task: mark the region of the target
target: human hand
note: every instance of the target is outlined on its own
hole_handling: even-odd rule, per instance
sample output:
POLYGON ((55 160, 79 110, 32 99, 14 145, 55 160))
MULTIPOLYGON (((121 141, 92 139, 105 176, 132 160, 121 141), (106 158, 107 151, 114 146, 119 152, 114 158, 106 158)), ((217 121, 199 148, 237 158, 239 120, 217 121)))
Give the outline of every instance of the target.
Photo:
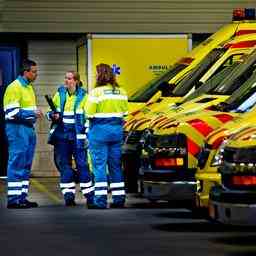
POLYGON ((36 111, 35 109, 35 114, 37 118, 42 118, 44 115, 42 110, 41 109, 37 109, 36 111))

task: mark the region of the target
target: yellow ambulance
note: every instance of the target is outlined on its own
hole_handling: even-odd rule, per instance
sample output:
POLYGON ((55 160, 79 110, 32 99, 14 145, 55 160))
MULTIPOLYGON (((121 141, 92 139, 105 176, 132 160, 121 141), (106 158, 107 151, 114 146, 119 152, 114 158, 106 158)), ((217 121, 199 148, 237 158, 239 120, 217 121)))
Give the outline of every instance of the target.
MULTIPOLYGON (((220 184, 221 180, 220 174, 218 172, 218 168, 222 162, 221 156, 221 152, 228 138, 239 131, 242 132, 246 130, 247 131, 247 127, 256 123, 256 109, 254 106, 252 109, 242 110, 235 113, 228 113, 236 116, 233 120, 225 124, 219 128, 211 132, 207 137, 204 145, 199 155, 198 160, 198 166, 195 177, 197 182, 196 203, 197 208, 206 209, 208 208, 209 193, 211 188, 215 185, 220 184), (245 111, 249 111, 250 112, 242 113, 245 111)), ((245 104, 247 103, 254 104, 255 100, 255 95, 250 96, 245 104)))
MULTIPOLYGON (((222 48, 219 48, 218 51, 225 51, 214 63, 202 72, 203 68, 207 64, 201 63, 195 69, 195 70, 185 77, 181 83, 174 89, 173 93, 176 97, 167 98, 158 103, 152 104, 141 109, 137 115, 127 120, 125 127, 126 131, 136 130, 139 131, 149 128, 149 124, 153 118, 155 124, 160 120, 174 117, 182 113, 193 112, 215 105, 227 99, 235 88, 233 88, 228 92, 224 92, 225 89, 220 93, 213 90, 220 84, 220 88, 227 88, 229 87, 223 82, 223 78, 227 76, 235 68, 235 64, 240 62, 243 60, 244 56, 250 54, 253 50, 256 44, 256 34, 251 34, 237 37, 222 48), (193 87, 199 87, 193 92, 191 92, 186 96, 182 98, 177 96, 179 95, 189 87, 190 91, 193 87), (193 75, 200 73, 200 77, 193 75)), ((209 59, 205 58, 205 62, 208 63, 209 59)), ((226 83, 231 83, 227 79, 226 83)))
MULTIPOLYGON (((162 75, 151 81, 141 88, 134 94, 129 98, 130 104, 130 110, 134 111, 134 114, 138 113, 140 108, 146 103, 151 103, 155 102, 158 103, 164 99, 166 94, 170 95, 172 91, 183 78, 187 75, 199 64, 201 60, 215 48, 220 45, 224 44, 237 36, 253 33, 256 32, 255 8, 246 8, 244 9, 235 9, 233 12, 233 19, 232 23, 225 25, 216 32, 211 36, 201 43, 196 47, 188 54, 182 58, 175 64, 166 72, 162 75)), ((150 108, 151 104, 142 111, 147 111, 148 108, 150 112, 150 108)), ((187 93, 185 93, 178 96, 184 97, 187 93)))
POLYGON ((256 188, 256 125, 247 128, 231 136, 228 140, 221 153, 222 163, 219 168, 219 171, 221 175, 221 185, 212 187, 209 200, 209 215, 211 219, 225 224, 244 225, 256 225, 256 221, 255 217, 256 211, 256 198, 255 194, 256 188))
MULTIPOLYGON (((235 73, 230 73, 226 79, 230 81, 230 89, 239 88, 232 95, 226 103, 230 108, 226 108, 227 113, 216 111, 205 110, 197 112, 189 113, 175 120, 171 120, 160 127, 156 128, 152 131, 146 131, 142 139, 143 145, 142 164, 141 171, 143 175, 144 196, 151 200, 157 200, 161 199, 170 200, 195 200, 196 185, 195 176, 195 172, 197 168, 199 154, 208 135, 216 129, 226 123, 230 121, 237 115, 236 111, 239 110, 240 105, 247 104, 247 98, 255 92, 256 75, 254 72, 256 69, 256 49, 238 68, 235 73)), ((223 110, 223 104, 217 107, 216 110, 220 107, 220 110, 223 110)))

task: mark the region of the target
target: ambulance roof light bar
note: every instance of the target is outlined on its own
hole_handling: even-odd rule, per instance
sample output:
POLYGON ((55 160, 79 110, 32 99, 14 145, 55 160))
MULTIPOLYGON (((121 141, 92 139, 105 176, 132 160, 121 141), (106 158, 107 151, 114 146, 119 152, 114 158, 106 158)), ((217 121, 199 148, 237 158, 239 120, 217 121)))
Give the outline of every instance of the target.
POLYGON ((255 8, 237 8, 233 10, 233 19, 232 19, 233 21, 250 20, 255 20, 256 15, 255 14, 255 8))

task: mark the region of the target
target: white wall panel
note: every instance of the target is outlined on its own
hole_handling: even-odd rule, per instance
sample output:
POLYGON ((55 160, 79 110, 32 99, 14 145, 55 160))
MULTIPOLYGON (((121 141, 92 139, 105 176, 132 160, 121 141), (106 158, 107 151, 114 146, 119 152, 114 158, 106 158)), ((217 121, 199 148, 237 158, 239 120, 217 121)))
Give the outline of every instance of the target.
MULTIPOLYGON (((53 95, 60 84, 63 84, 65 72, 69 70, 76 70, 76 41, 66 40, 33 40, 28 42, 28 54, 29 58, 37 62, 39 71, 38 74, 38 78, 34 83, 37 99, 37 105, 46 112, 47 108, 47 104, 44 98, 45 94, 53 95)), ((37 123, 37 128, 38 140, 35 158, 33 165, 33 176, 49 176, 58 175, 58 174, 53 163, 53 147, 47 144, 47 136, 49 123, 45 118, 37 123)))

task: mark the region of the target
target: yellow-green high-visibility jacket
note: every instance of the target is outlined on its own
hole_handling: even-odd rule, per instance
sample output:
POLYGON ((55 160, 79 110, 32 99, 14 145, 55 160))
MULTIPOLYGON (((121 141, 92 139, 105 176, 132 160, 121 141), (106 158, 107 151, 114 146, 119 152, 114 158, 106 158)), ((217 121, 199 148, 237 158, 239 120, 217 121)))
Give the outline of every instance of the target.
POLYGON ((112 119, 114 123, 116 119, 121 119, 128 114, 128 98, 125 90, 120 87, 116 87, 113 91, 112 85, 108 84, 108 85, 97 87, 92 90, 87 99, 85 106, 85 110, 88 118, 91 118, 94 122, 101 123, 105 123, 105 121, 110 122, 112 119))
MULTIPOLYGON (((57 91, 53 98, 53 102, 57 110, 61 116, 61 122, 58 123, 58 130, 55 125, 55 129, 50 131, 50 135, 56 128, 55 135, 59 140, 64 139, 72 140, 76 141, 78 147, 83 148, 85 143, 86 137, 86 133, 88 126, 87 120, 84 111, 84 107, 87 95, 85 90, 79 87, 76 90, 74 94, 70 95, 66 87, 64 86, 60 86, 57 91)), ((48 117, 50 120, 51 111, 48 111, 48 117)))
POLYGON ((25 79, 20 75, 17 79, 7 86, 4 96, 4 101, 3 99, 4 105, 5 119, 7 123, 10 122, 18 123, 26 125, 31 126, 36 122, 36 117, 35 113, 36 107, 36 100, 34 90, 32 84, 25 79))

